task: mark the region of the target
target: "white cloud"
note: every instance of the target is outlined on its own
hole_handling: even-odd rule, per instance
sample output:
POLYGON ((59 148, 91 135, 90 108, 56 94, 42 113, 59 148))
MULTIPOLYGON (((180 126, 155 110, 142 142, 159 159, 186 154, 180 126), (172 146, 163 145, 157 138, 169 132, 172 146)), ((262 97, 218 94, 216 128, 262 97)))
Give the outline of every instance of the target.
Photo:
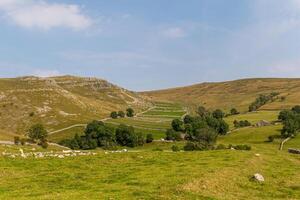
POLYGON ((171 27, 173 28, 169 28, 163 31, 162 30, 162 34, 166 37, 174 39, 178 38, 182 38, 186 36, 186 34, 184 30, 182 28, 178 27, 171 27))
POLYGON ((82 13, 82 8, 79 6, 74 4, 48 3, 46 1, 28 0, 0 0, 0 12, 2 12, 5 18, 19 26, 22 27, 31 29, 36 28, 44 30, 47 30, 58 27, 63 27, 70 28, 74 30, 82 30, 87 28, 92 25, 92 19, 82 13))
POLYGON ((34 76, 43 77, 50 77, 62 75, 61 74, 59 71, 55 70, 50 70, 38 69, 34 71, 33 74, 34 76))

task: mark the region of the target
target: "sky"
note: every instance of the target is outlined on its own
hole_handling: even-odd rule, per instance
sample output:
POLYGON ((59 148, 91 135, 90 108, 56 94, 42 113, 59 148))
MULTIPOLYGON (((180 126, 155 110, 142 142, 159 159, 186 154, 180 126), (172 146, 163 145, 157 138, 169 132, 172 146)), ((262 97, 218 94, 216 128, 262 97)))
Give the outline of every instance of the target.
POLYGON ((257 77, 300 77, 300 0, 144 0, 5 0, 0 0, 0 77, 13 77, 29 75, 33 75, 42 77, 64 75, 71 75, 95 77, 101 78, 131 90, 140 91, 166 88, 189 85, 196 83, 221 81, 257 77))

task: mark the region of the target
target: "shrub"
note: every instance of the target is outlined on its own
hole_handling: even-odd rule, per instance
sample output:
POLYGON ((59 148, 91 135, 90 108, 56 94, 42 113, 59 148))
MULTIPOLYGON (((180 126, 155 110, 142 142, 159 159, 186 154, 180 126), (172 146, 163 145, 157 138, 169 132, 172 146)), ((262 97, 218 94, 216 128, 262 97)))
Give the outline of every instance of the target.
POLYGON ((23 147, 26 143, 26 139, 22 138, 20 141, 20 142, 23 147))
POLYGON ((184 147, 184 151, 192 151, 196 150, 195 145, 193 142, 187 142, 185 146, 184 147))
POLYGON ((112 111, 110 115, 112 119, 117 119, 118 117, 118 113, 115 111, 113 111, 113 113, 112 111))
POLYGON ((180 149, 177 145, 173 145, 172 147, 172 151, 175 152, 181 151, 180 150, 180 149))
POLYGON ((48 135, 48 134, 46 130, 42 124, 37 124, 32 126, 31 126, 27 133, 28 137, 34 141, 41 141, 46 139, 48 135))
POLYGON ((183 131, 184 130, 183 126, 183 122, 182 121, 178 119, 174 119, 171 124, 172 127, 174 131, 183 131))
POLYGON ((166 132, 166 138, 164 139, 169 140, 178 141, 182 140, 181 135, 181 133, 179 132, 177 132, 171 129, 168 129, 166 132))
POLYGON ((28 116, 32 117, 36 114, 33 112, 32 112, 28 114, 30 115, 28 116))
POLYGON ((126 111, 127 118, 128 117, 134 117, 134 110, 132 108, 128 108, 126 111))
POLYGON ((124 118, 125 117, 125 113, 122 111, 120 111, 119 110, 118 115, 120 118, 124 118))
POLYGON ((137 135, 134 131, 134 128, 130 126, 128 126, 121 124, 116 130, 116 139, 117 143, 121 145, 122 146, 134 147, 139 145, 143 145, 144 141, 143 135, 139 133, 137 135))
POLYGON ((45 149, 49 148, 48 147, 48 145, 47 141, 41 141, 40 146, 45 149))
POLYGON ((147 134, 146 139, 146 143, 152 143, 154 139, 152 134, 147 134))
POLYGON ((218 109, 216 109, 212 114, 214 118, 218 119, 222 119, 225 115, 225 114, 222 110, 218 109))
POLYGON ((15 145, 19 145, 20 143, 20 137, 16 136, 14 138, 14 143, 15 145))
POLYGON ((231 116, 232 115, 236 115, 239 114, 239 113, 236 108, 232 108, 230 111, 231 116))
POLYGON ((232 147, 237 150, 247 150, 247 151, 251 150, 251 146, 247 145, 237 145, 232 147))

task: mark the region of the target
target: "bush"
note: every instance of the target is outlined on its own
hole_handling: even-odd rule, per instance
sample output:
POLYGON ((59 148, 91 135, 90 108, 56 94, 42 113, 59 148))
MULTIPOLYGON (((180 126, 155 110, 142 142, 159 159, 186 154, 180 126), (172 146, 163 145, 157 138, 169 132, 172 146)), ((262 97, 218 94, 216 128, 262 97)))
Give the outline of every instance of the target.
POLYGON ((247 150, 247 151, 251 150, 251 146, 247 145, 237 145, 232 147, 237 150, 247 150))
POLYGON ((14 143, 15 145, 19 145, 20 143, 20 137, 16 136, 14 138, 14 143))
POLYGON ((239 114, 239 113, 236 108, 232 108, 230 112, 231 115, 235 115, 239 114))
POLYGON ((196 150, 195 145, 193 142, 187 142, 185 146, 184 147, 184 151, 192 151, 196 150))
POLYGON ((134 110, 132 108, 128 108, 126 111, 127 118, 128 117, 134 117, 134 110))
POLYGON ((115 111, 113 111, 113 113, 112 111, 110 115, 112 119, 117 119, 118 117, 118 113, 115 111))
POLYGON ((124 118, 125 117, 125 113, 122 111, 120 111, 119 110, 118 115, 120 118, 124 118))
POLYGON ((144 141, 143 135, 139 133, 137 135, 134 131, 134 128, 130 126, 128 126, 121 124, 116 130, 116 139, 117 143, 121 145, 122 146, 135 147, 139 145, 143 145, 144 141))
POLYGON ((20 141, 20 142, 23 147, 26 143, 26 139, 22 138, 20 141))
POLYGON ((32 112, 28 114, 30 115, 28 116, 32 117, 36 114, 33 112, 32 112))
POLYGON ((246 127, 251 126, 251 124, 248 120, 244 120, 240 121, 235 120, 233 123, 234 123, 234 127, 237 128, 246 127))
POLYGON ((168 129, 166 132, 166 137, 165 139, 167 140, 178 141, 182 140, 181 136, 181 132, 177 132, 171 129, 168 129))
POLYGON ((42 141, 40 144, 41 147, 45 149, 49 148, 48 147, 48 145, 47 141, 42 141))
POLYGON ((212 114, 214 118, 218 119, 222 119, 225 115, 223 111, 219 109, 216 109, 212 114))
POLYGON ((39 141, 46 140, 46 139, 48 135, 47 131, 46 130, 42 124, 38 124, 31 126, 27 133, 28 137, 34 141, 39 141))
POLYGON ((183 122, 182 121, 178 119, 174 119, 171 124, 172 127, 174 131, 183 131, 184 130, 183 126, 183 122))
POLYGON ((152 143, 154 139, 152 134, 147 134, 146 139, 146 143, 152 143))
POLYGON ((177 145, 173 145, 172 147, 172 151, 175 152, 181 151, 180 150, 180 149, 177 145))

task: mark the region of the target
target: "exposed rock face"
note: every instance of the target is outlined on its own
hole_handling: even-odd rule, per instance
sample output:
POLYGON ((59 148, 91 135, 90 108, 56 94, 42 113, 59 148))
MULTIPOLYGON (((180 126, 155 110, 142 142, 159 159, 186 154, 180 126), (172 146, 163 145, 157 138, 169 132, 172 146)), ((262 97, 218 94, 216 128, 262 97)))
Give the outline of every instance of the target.
POLYGON ((260 182, 264 182, 265 180, 263 176, 261 174, 257 173, 253 175, 252 180, 255 181, 260 182))

